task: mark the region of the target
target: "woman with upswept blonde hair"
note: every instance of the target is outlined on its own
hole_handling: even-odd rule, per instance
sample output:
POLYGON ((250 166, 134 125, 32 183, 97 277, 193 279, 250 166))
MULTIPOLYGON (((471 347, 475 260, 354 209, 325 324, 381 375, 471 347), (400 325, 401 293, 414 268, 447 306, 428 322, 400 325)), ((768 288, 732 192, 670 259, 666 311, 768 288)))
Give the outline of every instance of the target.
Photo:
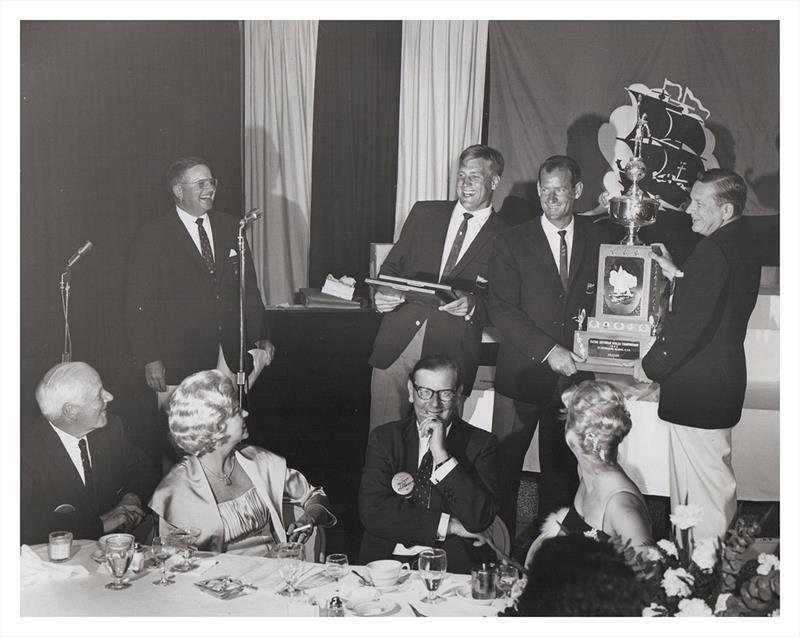
POLYGON ((187 454, 162 480, 151 499, 150 506, 160 517, 160 534, 167 534, 176 528, 195 527, 201 531, 198 548, 222 552, 268 555, 270 545, 289 540, 306 542, 316 526, 327 527, 336 523, 324 491, 311 485, 299 471, 287 467, 285 459, 262 448, 244 443, 248 435, 245 419, 248 414, 239 407, 236 390, 228 376, 216 370, 197 372, 183 380, 169 399, 167 411, 171 438, 187 454), (305 531, 294 532, 294 528, 310 525, 305 531), (294 520, 292 511, 300 512, 294 520))
POLYGON ((576 457, 581 478, 572 506, 550 514, 543 525, 541 534, 529 551, 526 562, 530 562, 542 540, 556 535, 581 534, 598 539, 607 539, 615 535, 638 550, 652 544, 652 525, 642 493, 617 462, 618 446, 631 429, 632 423, 623 395, 613 384, 603 381, 585 381, 566 390, 562 393, 565 421, 565 438, 568 446, 576 457))

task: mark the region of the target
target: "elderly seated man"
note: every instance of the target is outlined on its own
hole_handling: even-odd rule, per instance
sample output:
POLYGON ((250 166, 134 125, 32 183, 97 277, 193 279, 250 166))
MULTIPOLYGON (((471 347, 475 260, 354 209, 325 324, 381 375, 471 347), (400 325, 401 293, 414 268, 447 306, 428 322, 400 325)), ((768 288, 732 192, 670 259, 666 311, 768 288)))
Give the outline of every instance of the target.
POLYGON ((49 532, 56 530, 71 531, 75 538, 94 539, 113 531, 131 532, 146 518, 145 506, 158 480, 156 469, 127 438, 119 418, 108 414, 107 405, 114 397, 104 389, 100 375, 83 361, 57 364, 45 374, 36 389, 36 398, 42 415, 21 431, 21 543, 31 544, 47 542, 49 532))
POLYGON ((496 459, 497 441, 494 435, 477 428, 460 419, 456 412, 461 386, 457 363, 448 357, 432 356, 418 360, 407 383, 409 399, 414 409, 407 419, 378 426, 370 434, 359 494, 360 516, 365 528, 360 555, 362 563, 387 557, 409 562, 425 547, 443 548, 447 552, 448 570, 452 572, 469 572, 473 565, 494 558, 494 553, 483 542, 481 534, 492 524, 498 510, 495 491, 498 477, 496 459))

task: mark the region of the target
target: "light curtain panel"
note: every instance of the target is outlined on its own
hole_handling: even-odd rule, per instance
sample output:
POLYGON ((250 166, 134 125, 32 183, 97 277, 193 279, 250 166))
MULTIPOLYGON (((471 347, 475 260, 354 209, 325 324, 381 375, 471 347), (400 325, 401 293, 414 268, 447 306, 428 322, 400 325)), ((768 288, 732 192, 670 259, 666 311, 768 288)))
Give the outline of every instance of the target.
POLYGON ((457 170, 457 157, 465 147, 480 142, 485 80, 488 28, 488 21, 403 21, 397 192, 395 230, 395 240, 413 204, 419 200, 455 198, 455 177, 457 170))
POLYGON ((705 124, 715 136, 714 155, 722 167, 735 169, 749 184, 747 214, 778 213, 779 189, 779 25, 777 21, 492 21, 489 31, 491 68, 489 143, 501 150, 506 158, 506 171, 495 197, 497 206, 508 193, 536 200, 536 172, 540 163, 552 154, 569 154, 577 160, 584 171, 584 194, 576 206, 581 211, 593 208, 602 189, 602 178, 609 168, 598 146, 597 133, 615 108, 630 103, 625 87, 637 82, 659 90, 666 79, 688 89, 712 113, 705 124))
POLYGON ((263 218, 252 225, 248 235, 253 254, 263 300, 269 305, 292 302, 295 290, 307 286, 309 253, 314 89, 318 21, 250 21, 244 23, 244 173, 246 210, 257 206, 264 212, 263 218))

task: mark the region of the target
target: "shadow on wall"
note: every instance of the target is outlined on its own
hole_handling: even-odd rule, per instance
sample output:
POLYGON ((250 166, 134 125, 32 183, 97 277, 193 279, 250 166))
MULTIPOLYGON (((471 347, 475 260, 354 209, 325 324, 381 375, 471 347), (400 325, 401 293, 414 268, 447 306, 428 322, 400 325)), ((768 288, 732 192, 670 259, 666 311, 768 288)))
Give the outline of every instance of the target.
MULTIPOLYGON (((752 194, 763 207, 775 212, 780 212, 779 208, 780 200, 780 172, 776 171, 755 177, 755 169, 749 168, 745 170, 743 176, 752 194)), ((775 140, 775 146, 779 156, 779 143, 780 139, 778 135, 775 140)))
POLYGON ((265 304, 293 303, 295 292, 301 287, 307 286, 310 233, 309 221, 298 203, 281 194, 285 190, 287 179, 287 158, 283 157, 270 133, 262 127, 248 127, 246 133, 249 146, 245 150, 245 186, 251 207, 259 207, 264 216, 253 225, 254 237, 252 249, 262 265, 256 269, 265 304), (253 172, 263 165, 263 174, 258 175, 253 172))

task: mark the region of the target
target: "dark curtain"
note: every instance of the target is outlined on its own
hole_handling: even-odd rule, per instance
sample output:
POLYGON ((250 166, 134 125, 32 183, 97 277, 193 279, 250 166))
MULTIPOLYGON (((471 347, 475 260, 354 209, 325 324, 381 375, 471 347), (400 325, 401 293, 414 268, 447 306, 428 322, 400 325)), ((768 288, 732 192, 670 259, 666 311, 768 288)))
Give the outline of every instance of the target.
POLYGON ((665 78, 689 88, 711 113, 706 125, 717 139, 713 153, 721 167, 735 170, 749 182, 747 214, 775 214, 779 206, 779 22, 775 21, 496 21, 490 22, 491 98, 489 142, 504 153, 507 168, 495 198, 500 201, 507 193, 536 201, 536 172, 540 163, 551 154, 570 154, 581 164, 585 191, 578 204, 579 211, 596 207, 604 175, 610 169, 598 146, 597 131, 617 107, 631 103, 624 87, 636 82, 660 89, 665 78))
POLYGON ((21 24, 21 419, 26 422, 37 412, 32 392, 45 370, 60 361, 63 344, 63 318, 59 296, 59 276, 68 257, 89 238, 95 248, 73 268, 70 313, 74 359, 93 364, 116 399, 111 408, 122 415, 135 439, 147 446, 152 430, 144 405, 153 403, 152 392, 143 394, 143 372, 130 366, 123 312, 124 282, 129 245, 138 226, 147 218, 166 211, 171 202, 162 178, 170 160, 185 154, 206 156, 220 182, 216 208, 236 214, 242 211, 240 30, 237 22, 150 22, 30 21, 21 24))
MULTIPOLYGON (((320 21, 318 32, 314 114, 309 286, 320 288, 328 272, 338 277, 346 274, 362 281, 369 273, 369 242, 392 242, 396 192, 402 23, 398 21, 328 22, 320 21)), ((364 295, 367 289, 361 284, 358 291, 364 295)))

